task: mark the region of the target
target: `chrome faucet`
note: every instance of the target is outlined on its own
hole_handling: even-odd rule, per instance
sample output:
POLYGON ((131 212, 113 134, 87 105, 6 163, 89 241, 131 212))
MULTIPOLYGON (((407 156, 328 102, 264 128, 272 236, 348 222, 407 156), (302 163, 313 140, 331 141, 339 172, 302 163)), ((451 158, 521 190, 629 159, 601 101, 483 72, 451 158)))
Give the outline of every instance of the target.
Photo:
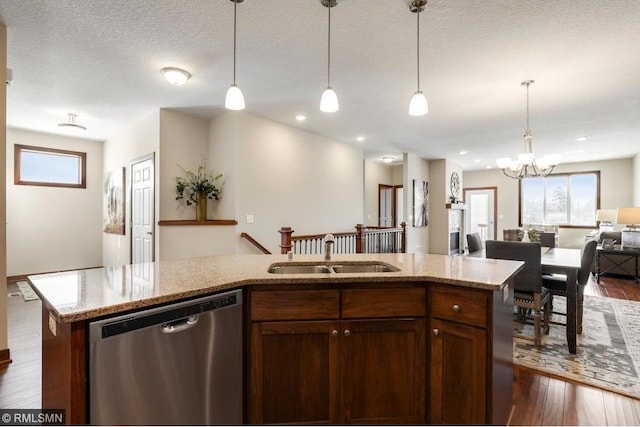
POLYGON ((331 259, 331 248, 334 242, 334 238, 333 234, 330 233, 325 235, 324 239, 325 247, 325 255, 324 260, 326 261, 330 261, 331 259))

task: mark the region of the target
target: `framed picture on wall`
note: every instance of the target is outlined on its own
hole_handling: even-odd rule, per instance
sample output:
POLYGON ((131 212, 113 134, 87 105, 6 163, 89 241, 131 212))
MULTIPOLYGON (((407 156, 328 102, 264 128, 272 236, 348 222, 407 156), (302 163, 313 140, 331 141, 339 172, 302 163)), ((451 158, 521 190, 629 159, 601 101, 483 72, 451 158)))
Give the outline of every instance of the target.
POLYGON ((124 190, 125 182, 125 168, 121 167, 107 173, 104 182, 104 192, 103 213, 104 232, 112 234, 125 235, 125 194, 124 190))
POLYGON ((423 227, 428 225, 428 182, 426 181, 413 179, 413 227, 423 227))

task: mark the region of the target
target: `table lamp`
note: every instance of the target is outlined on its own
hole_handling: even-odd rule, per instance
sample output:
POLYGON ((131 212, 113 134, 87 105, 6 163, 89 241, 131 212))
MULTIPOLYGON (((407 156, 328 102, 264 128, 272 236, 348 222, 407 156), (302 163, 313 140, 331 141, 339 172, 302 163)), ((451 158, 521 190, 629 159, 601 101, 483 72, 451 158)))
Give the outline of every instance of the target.
POLYGON ((622 241, 622 247, 640 248, 640 207, 624 207, 618 209, 617 218, 617 224, 625 224, 628 226, 621 231, 622 241))
POLYGON ((617 220, 617 209, 598 209, 596 212, 596 221, 599 221, 599 228, 600 232, 605 231, 613 231, 614 229, 613 225, 617 220))

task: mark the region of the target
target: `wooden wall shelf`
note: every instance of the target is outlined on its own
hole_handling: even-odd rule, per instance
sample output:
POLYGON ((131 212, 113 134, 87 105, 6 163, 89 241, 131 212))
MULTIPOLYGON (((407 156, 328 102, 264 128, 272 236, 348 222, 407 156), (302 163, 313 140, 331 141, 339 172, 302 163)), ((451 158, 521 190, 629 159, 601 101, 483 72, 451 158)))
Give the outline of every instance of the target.
POLYGON ((204 221, 190 220, 160 220, 158 223, 159 226, 194 226, 220 226, 237 225, 237 220, 208 220, 204 221))

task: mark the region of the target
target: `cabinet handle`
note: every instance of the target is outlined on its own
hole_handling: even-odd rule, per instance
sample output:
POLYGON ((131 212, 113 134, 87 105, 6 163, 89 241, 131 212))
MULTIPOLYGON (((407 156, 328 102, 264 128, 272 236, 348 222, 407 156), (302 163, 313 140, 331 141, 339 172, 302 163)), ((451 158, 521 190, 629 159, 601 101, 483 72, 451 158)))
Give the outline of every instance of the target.
POLYGON ((338 331, 336 330, 332 330, 331 334, 333 337, 337 337, 338 335, 338 331))
POLYGON ((433 329, 433 332, 434 336, 438 336, 439 334, 439 330, 437 329, 433 329))
POLYGON ((460 306, 458 304, 454 304, 452 308, 453 308, 453 311, 457 313, 458 312, 460 311, 460 306))
POLYGON ((347 337, 351 335, 351 331, 347 329, 344 332, 344 336, 347 337))

